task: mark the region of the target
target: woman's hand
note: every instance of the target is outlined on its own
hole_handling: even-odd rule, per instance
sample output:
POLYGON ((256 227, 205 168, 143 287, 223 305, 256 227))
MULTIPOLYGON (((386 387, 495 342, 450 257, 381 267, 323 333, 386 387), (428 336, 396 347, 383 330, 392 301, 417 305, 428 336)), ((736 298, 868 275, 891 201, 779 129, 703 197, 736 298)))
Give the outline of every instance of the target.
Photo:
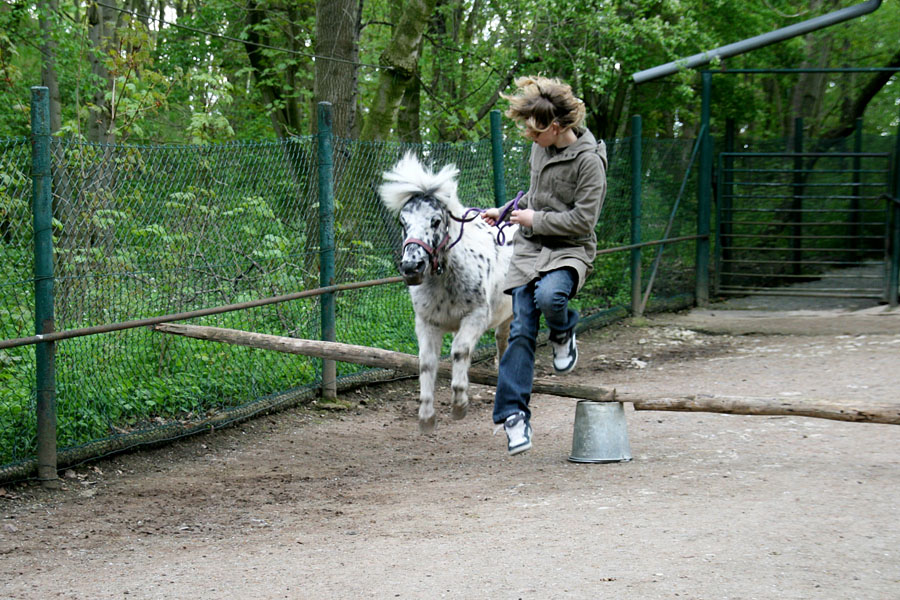
POLYGON ((534 210, 530 209, 523 209, 521 210, 516 210, 512 211, 510 219, 511 223, 517 224, 523 227, 531 228, 533 226, 534 210))
POLYGON ((493 226, 497 224, 500 214, 500 210, 497 208, 491 208, 484 210, 481 214, 481 218, 485 221, 490 225, 493 226))

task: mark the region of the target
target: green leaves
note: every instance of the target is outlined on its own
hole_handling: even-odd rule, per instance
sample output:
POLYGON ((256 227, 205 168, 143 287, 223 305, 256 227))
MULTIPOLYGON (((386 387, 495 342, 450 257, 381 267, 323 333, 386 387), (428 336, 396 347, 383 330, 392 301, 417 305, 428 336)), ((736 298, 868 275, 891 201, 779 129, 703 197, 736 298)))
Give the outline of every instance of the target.
MULTIPOLYGON (((83 5, 62 2, 58 13, 46 13, 38 3, 25 3, 0 13, 0 132, 27 135, 29 119, 28 82, 40 81, 44 58, 40 46, 44 33, 58 46, 54 66, 59 84, 64 135, 81 135, 92 121, 107 119, 117 141, 164 141, 195 144, 306 133, 314 129, 313 92, 327 84, 359 103, 358 125, 376 104, 380 70, 370 69, 390 43, 407 6, 382 0, 363 3, 359 39, 335 34, 335 42, 359 45, 359 66, 340 72, 341 81, 319 82, 311 56, 315 47, 317 1, 285 3, 259 0, 247 4, 213 0, 196 5, 179 5, 177 22, 166 24, 113 11, 105 15, 111 27, 92 40, 83 5), (107 74, 91 73, 90 56, 98 55, 107 74)), ((690 136, 698 106, 698 79, 695 70, 636 88, 629 81, 634 72, 770 31, 835 10, 832 2, 815 9, 797 10, 797 3, 780 0, 730 2, 723 0, 532 0, 446 1, 438 3, 429 16, 417 63, 403 67, 416 75, 409 106, 417 112, 421 138, 436 141, 473 140, 487 136, 489 109, 506 105, 498 96, 516 76, 537 73, 565 78, 588 103, 589 122, 603 138, 622 137, 629 114, 642 114, 647 135, 672 135, 676 120, 690 136)), ((870 16, 722 61, 722 67, 883 66, 896 50, 896 32, 900 26, 900 5, 889 1, 870 16)), ((730 81, 721 95, 723 111, 749 129, 770 130, 805 82, 765 74, 730 81)), ((843 105, 867 78, 830 76, 820 114, 806 116, 815 131, 835 127, 843 105)), ((880 133, 891 133, 896 93, 886 92, 875 96, 867 126, 880 133)), ((171 4, 146 8, 172 20, 171 4)))

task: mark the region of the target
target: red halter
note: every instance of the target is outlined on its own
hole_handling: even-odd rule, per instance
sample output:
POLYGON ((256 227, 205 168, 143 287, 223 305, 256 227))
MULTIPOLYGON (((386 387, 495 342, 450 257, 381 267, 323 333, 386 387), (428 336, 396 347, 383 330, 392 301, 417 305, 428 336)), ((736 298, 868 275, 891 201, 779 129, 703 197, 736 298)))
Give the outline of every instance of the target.
POLYGON ((444 238, 441 241, 436 248, 432 248, 429 244, 417 238, 408 238, 404 241, 402 251, 405 252, 406 247, 411 244, 417 245, 423 248, 431 259, 432 268, 436 275, 440 275, 443 270, 439 263, 439 254, 445 247, 449 241, 449 234, 445 234, 444 238))

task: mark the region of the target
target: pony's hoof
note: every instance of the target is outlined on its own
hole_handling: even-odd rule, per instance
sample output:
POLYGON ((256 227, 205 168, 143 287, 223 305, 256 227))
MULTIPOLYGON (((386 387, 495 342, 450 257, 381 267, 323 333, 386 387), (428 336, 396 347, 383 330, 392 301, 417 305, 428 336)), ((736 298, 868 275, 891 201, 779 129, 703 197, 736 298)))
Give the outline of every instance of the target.
POLYGON ((456 420, 460 420, 466 417, 467 413, 467 409, 468 405, 452 405, 452 418, 456 420))
POLYGON ((425 434, 430 434, 434 432, 436 424, 436 415, 433 414, 429 417, 424 419, 420 418, 419 421, 419 425, 420 433, 425 434))

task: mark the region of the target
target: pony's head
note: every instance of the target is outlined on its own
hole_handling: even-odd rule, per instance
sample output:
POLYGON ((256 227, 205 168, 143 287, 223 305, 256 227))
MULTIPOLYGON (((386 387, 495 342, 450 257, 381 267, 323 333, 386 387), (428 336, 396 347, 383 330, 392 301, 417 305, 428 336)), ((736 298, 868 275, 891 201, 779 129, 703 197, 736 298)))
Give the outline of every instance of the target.
POLYGON ((449 227, 451 216, 461 217, 465 209, 457 198, 457 186, 456 177, 459 171, 454 165, 447 165, 437 173, 425 168, 412 153, 407 153, 391 170, 384 174, 385 183, 380 186, 379 193, 386 208, 398 217, 404 231, 403 251, 399 270, 408 286, 421 284, 430 267, 432 273, 440 275, 442 269, 441 253, 449 244, 449 227))

